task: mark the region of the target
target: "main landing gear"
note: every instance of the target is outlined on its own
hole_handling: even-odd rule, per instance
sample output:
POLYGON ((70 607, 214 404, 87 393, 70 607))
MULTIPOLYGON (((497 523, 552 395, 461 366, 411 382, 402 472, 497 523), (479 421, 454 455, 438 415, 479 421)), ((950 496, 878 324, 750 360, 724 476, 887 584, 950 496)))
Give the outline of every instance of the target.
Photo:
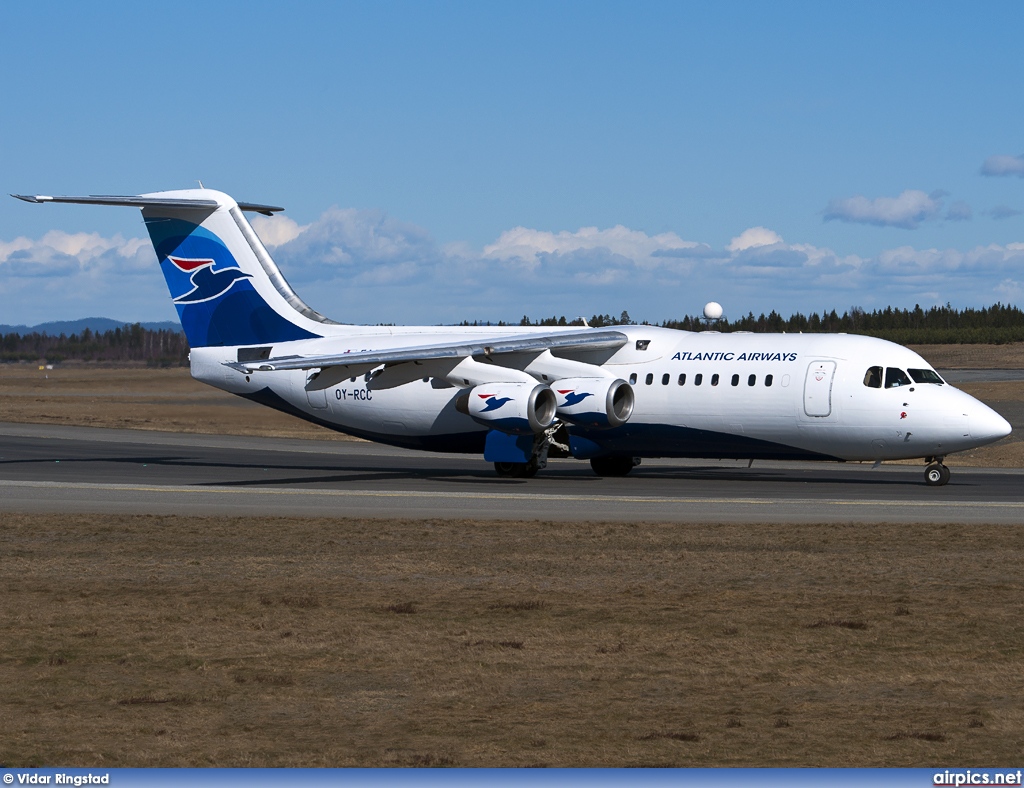
POLYGON ((948 483, 951 475, 950 471, 943 463, 943 457, 927 458, 928 464, 925 470, 925 480, 927 485, 932 486, 942 486, 948 483))

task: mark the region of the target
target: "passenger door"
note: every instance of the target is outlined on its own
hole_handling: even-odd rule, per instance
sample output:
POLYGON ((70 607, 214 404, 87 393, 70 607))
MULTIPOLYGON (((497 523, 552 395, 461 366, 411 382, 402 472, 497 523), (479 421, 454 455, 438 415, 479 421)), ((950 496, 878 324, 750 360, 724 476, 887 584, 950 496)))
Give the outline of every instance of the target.
POLYGON ((831 415, 832 409, 831 397, 833 380, 836 368, 836 361, 814 361, 809 364, 806 374, 804 392, 804 411, 807 416, 816 417, 826 417, 831 415))

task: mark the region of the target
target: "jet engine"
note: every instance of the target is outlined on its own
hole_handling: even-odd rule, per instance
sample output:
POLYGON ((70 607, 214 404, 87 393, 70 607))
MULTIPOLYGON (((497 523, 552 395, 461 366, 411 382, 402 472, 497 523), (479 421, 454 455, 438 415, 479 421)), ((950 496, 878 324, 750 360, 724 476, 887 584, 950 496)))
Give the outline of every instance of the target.
POLYGON ((555 420, 557 403, 555 393, 546 385, 526 383, 500 383, 480 385, 471 389, 456 400, 456 409, 484 425, 509 434, 536 434, 548 428, 555 420))
POLYGON ((557 415, 561 420, 580 426, 600 429, 617 427, 626 423, 632 414, 635 398, 632 386, 622 379, 595 378, 563 378, 551 385, 557 396, 557 415))

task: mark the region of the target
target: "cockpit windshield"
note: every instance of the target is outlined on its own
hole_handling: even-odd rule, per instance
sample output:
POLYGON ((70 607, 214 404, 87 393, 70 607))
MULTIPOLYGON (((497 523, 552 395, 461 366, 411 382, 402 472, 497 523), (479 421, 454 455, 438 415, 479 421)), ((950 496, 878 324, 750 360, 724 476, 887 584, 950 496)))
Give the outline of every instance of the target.
POLYGON ((932 369, 909 369, 908 371, 912 379, 917 383, 928 383, 941 385, 945 383, 940 376, 932 369))
POLYGON ((904 371, 898 368, 891 368, 886 368, 885 381, 885 387, 886 389, 910 385, 913 383, 904 371))

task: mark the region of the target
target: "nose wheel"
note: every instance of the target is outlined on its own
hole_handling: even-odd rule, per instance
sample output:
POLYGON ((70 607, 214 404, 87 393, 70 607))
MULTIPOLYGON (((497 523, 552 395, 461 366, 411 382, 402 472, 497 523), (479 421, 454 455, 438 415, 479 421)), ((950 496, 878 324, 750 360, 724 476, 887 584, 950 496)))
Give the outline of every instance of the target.
POLYGON ((948 468, 940 461, 936 461, 928 464, 925 470, 925 480, 927 485, 932 486, 942 486, 948 483, 951 474, 948 468))

